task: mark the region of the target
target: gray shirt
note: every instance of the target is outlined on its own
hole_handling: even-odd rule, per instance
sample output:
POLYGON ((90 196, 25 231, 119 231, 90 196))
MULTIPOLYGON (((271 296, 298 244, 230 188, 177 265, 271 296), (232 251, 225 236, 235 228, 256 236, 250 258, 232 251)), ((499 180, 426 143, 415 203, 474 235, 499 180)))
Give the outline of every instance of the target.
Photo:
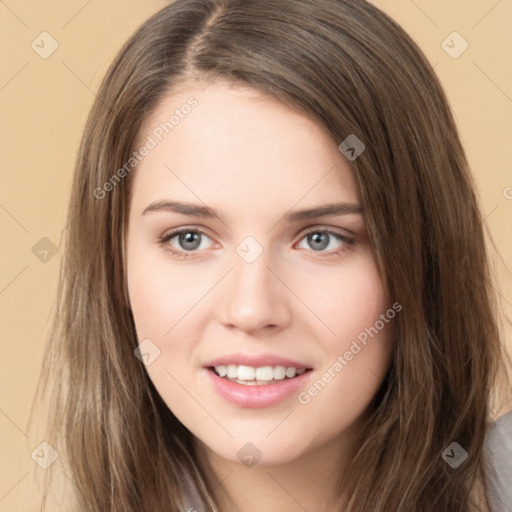
POLYGON ((487 482, 491 512, 512 512, 512 411, 503 415, 489 427, 485 444, 485 462, 488 473, 488 478, 487 482))

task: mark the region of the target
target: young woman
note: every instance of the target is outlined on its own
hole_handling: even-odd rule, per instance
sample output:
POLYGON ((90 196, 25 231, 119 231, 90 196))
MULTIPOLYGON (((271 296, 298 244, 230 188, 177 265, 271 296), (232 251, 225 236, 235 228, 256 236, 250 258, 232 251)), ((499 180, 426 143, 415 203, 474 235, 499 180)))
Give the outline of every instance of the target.
POLYGON ((364 0, 177 0, 144 23, 119 53, 101 86, 86 127, 76 167, 56 312, 37 403, 48 411, 47 442, 60 456, 46 472, 62 478, 69 511, 153 512, 166 510, 380 512, 507 510, 495 458, 485 451, 486 441, 503 456, 499 474, 510 470, 510 414, 500 417, 500 429, 489 425, 507 402, 506 353, 500 339, 497 310, 484 243, 484 230, 465 156, 443 89, 420 49, 392 19, 364 0))

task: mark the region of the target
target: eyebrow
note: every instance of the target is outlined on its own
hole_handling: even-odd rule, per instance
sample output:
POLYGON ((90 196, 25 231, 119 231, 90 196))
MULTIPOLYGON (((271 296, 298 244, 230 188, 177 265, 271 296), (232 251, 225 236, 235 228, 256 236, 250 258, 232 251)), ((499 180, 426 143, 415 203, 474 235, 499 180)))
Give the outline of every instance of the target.
MULTIPOLYGON (((282 220, 289 223, 300 220, 306 220, 329 215, 334 216, 354 214, 362 214, 363 208, 359 205, 352 203, 347 203, 343 202, 324 205, 306 209, 291 211, 283 215, 282 220)), ((175 201, 164 200, 154 202, 147 206, 141 215, 144 215, 150 212, 172 212, 189 216, 196 217, 217 219, 224 222, 221 215, 213 208, 190 203, 175 201)))

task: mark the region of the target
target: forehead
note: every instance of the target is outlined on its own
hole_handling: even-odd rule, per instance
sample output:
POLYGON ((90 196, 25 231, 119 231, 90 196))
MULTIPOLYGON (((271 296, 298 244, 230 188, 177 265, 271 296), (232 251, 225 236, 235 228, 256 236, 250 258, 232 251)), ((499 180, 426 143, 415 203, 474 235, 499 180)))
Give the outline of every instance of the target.
POLYGON ((216 203, 221 199, 227 208, 231 202, 238 210, 257 202, 261 208, 281 204, 290 206, 298 201, 320 199, 327 202, 346 201, 358 202, 358 192, 350 165, 339 151, 336 143, 319 124, 307 116, 250 87, 233 86, 222 80, 209 85, 194 83, 186 84, 162 98, 157 106, 144 122, 139 134, 137 148, 149 140, 152 148, 136 167, 133 194, 134 202, 142 197, 146 201, 178 196, 196 203, 198 198, 207 203, 216 203))

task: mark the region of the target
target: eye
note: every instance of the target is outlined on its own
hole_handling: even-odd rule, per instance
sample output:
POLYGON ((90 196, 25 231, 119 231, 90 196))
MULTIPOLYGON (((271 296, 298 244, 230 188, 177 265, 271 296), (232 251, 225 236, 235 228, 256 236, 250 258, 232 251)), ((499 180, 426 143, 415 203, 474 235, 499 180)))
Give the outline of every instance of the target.
POLYGON ((165 234, 160 238, 160 242, 163 247, 172 254, 181 256, 185 258, 189 256, 189 253, 206 248, 202 242, 206 239, 211 240, 206 234, 199 230, 190 228, 180 228, 165 234))
POLYGON ((303 239, 309 247, 313 249, 313 252, 326 252, 330 255, 335 255, 345 250, 347 250, 348 246, 354 243, 352 239, 333 231, 325 229, 315 229, 306 233, 301 240, 301 243, 303 239))
MULTIPOLYGON (((200 230, 193 228, 180 228, 167 233, 159 238, 159 242, 167 252, 174 256, 186 259, 195 257, 195 253, 202 249, 207 249, 213 245, 212 239, 200 230), (206 239, 210 240, 211 244, 203 243, 206 239)), ((296 245, 302 250, 303 240, 313 252, 321 253, 324 257, 334 256, 344 251, 348 250, 349 246, 354 245, 354 240, 339 233, 326 229, 319 229, 317 228, 304 234, 300 243, 296 245)))

